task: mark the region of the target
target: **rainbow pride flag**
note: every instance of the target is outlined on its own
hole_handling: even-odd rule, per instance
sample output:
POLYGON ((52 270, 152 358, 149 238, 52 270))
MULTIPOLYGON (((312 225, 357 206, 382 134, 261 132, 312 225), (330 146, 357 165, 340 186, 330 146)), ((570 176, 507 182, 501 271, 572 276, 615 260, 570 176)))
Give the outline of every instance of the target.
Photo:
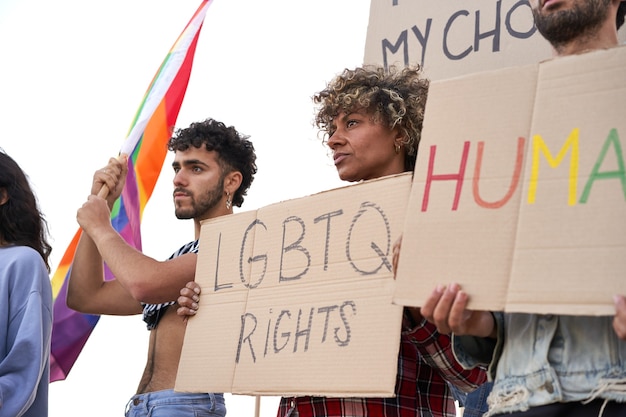
MULTIPOLYGON (((128 156, 129 169, 124 190, 112 209, 111 220, 114 227, 129 244, 141 250, 140 224, 144 209, 156 185, 167 151, 166 145, 172 133, 188 85, 197 43, 204 19, 211 0, 203 0, 198 8, 168 53, 150 84, 137 111, 126 139, 122 145, 120 153, 128 156)), ((50 381, 64 380, 67 376, 99 319, 99 316, 79 313, 68 308, 66 304, 67 284, 70 269, 81 231, 79 228, 66 250, 51 281, 54 301, 54 318, 52 334, 50 381)), ((111 279, 112 275, 109 270, 105 270, 105 279, 111 279)))

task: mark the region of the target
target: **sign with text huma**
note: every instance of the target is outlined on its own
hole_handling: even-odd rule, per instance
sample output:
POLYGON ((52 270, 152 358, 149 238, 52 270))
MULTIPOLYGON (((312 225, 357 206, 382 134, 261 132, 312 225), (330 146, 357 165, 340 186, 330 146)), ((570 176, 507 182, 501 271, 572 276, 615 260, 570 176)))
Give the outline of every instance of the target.
POLYGON ((563 314, 590 315, 614 315, 613 294, 626 294, 626 166, 624 155, 626 140, 626 47, 622 47, 545 61, 537 65, 486 72, 432 83, 427 104, 424 127, 404 230, 394 301, 403 305, 420 306, 438 284, 460 283, 470 297, 470 308, 474 309, 563 314))

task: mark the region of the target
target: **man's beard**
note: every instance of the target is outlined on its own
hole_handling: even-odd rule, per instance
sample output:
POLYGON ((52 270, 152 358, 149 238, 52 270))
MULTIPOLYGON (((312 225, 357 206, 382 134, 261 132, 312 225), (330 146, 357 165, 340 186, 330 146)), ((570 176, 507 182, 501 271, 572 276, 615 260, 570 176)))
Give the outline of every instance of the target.
POLYGON ((573 9, 551 12, 546 12, 544 15, 539 8, 532 10, 536 26, 539 31, 552 45, 557 51, 564 46, 576 38, 583 39, 587 39, 592 37, 603 23, 608 16, 611 0, 590 0, 575 5, 573 9))
POLYGON ((217 206, 223 196, 224 190, 224 177, 221 176, 216 186, 208 191, 196 201, 195 197, 191 194, 191 207, 184 209, 179 207, 175 207, 175 214, 178 219, 192 219, 201 218, 210 210, 217 206))

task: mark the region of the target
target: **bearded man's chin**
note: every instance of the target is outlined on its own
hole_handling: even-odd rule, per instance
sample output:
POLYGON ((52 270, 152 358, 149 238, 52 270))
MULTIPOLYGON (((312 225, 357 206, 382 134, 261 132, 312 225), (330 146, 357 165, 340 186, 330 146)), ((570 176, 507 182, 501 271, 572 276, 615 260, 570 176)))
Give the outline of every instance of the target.
POLYGON ((180 220, 192 219, 193 217, 193 213, 186 211, 176 211, 175 214, 176 218, 180 220))

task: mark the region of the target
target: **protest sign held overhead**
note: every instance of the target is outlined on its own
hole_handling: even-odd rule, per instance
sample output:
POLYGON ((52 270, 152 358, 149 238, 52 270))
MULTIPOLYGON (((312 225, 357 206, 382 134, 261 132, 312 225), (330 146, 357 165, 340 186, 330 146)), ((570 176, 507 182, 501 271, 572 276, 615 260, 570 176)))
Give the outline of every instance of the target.
MULTIPOLYGON (((553 56, 552 48, 535 28, 531 9, 528 0, 372 0, 365 48, 364 63, 388 66, 394 64, 403 65, 419 63, 424 66, 425 74, 432 80, 450 78, 486 70, 537 63, 553 56)), ((622 29, 619 34, 621 42, 626 42, 626 30, 622 29)))

